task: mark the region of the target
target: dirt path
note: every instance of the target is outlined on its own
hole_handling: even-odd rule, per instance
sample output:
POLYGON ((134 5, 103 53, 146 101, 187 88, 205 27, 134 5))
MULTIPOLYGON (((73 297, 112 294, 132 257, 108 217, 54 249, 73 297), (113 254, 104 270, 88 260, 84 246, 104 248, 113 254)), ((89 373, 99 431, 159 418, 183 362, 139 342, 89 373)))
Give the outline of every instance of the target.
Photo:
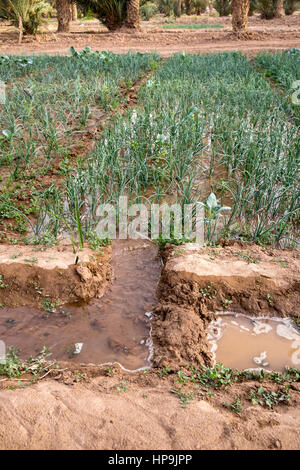
MULTIPOLYGON (((49 380, 23 390, 5 390, 0 392, 0 449, 175 449, 300 449, 300 409, 293 406, 282 406, 273 411, 265 410, 248 402, 240 416, 236 415, 222 406, 223 401, 231 400, 237 392, 233 386, 226 392, 216 392, 212 398, 194 400, 185 408, 180 407, 179 401, 170 391, 172 384, 170 379, 159 379, 154 373, 148 376, 122 377, 126 382, 126 391, 118 393, 117 386, 121 377, 100 377, 73 385, 68 385, 49 380)), ((297 391, 293 391, 294 401, 300 401, 300 387, 297 391)), ((238 391, 251 388, 252 384, 240 386, 238 391)))
POLYGON ((294 47, 300 48, 300 15, 298 11, 295 15, 278 20, 264 21, 257 16, 249 19, 249 30, 253 35, 254 40, 238 40, 233 38, 231 32, 231 18, 216 18, 203 15, 197 18, 193 17, 185 17, 179 20, 177 24, 188 23, 199 23, 213 25, 217 24, 223 27, 218 29, 163 29, 163 22, 172 22, 166 18, 149 22, 143 22, 141 31, 136 33, 117 32, 111 33, 96 20, 73 23, 70 34, 55 34, 56 24, 52 23, 48 25, 47 31, 36 38, 25 37, 21 46, 17 44, 18 32, 13 28, 6 25, 0 25, 0 53, 16 54, 33 53, 67 54, 71 46, 79 49, 89 45, 94 49, 125 53, 129 51, 150 52, 155 51, 166 57, 178 52, 200 53, 239 50, 250 54, 254 54, 263 50, 282 50, 294 47))

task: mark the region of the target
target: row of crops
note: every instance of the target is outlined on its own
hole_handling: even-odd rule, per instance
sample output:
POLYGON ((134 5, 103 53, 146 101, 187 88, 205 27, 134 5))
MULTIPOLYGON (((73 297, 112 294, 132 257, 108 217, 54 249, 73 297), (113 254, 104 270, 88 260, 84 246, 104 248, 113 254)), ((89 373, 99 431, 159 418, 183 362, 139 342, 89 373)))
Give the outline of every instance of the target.
POLYGON ((30 226, 36 240, 53 242, 63 229, 81 239, 90 238, 97 223, 97 206, 104 202, 116 203, 120 195, 126 195, 134 202, 177 202, 184 204, 206 200, 210 192, 215 193, 221 203, 213 208, 207 206, 206 219, 210 243, 210 225, 218 220, 218 236, 234 237, 264 243, 280 242, 285 246, 294 243, 299 222, 299 164, 300 142, 298 109, 291 103, 291 85, 299 76, 299 57, 298 53, 260 54, 253 62, 238 52, 206 55, 179 54, 163 62, 156 55, 138 54, 121 55, 88 53, 81 55, 73 53, 73 57, 4 58, 0 64, 0 77, 9 83, 7 104, 1 107, 1 125, 0 166, 3 170, 0 201, 0 219, 5 239, 13 239, 11 233, 17 230, 22 234, 30 226), (91 117, 97 120, 103 112, 108 122, 94 138, 94 145, 78 158, 70 159, 70 149, 76 134, 84 131, 91 117), (114 112, 124 99, 124 88, 129 93, 134 82, 143 76, 136 103, 123 113, 114 112), (282 86, 282 91, 264 77, 266 73, 282 86), (221 214, 220 206, 229 206, 231 210, 221 214))

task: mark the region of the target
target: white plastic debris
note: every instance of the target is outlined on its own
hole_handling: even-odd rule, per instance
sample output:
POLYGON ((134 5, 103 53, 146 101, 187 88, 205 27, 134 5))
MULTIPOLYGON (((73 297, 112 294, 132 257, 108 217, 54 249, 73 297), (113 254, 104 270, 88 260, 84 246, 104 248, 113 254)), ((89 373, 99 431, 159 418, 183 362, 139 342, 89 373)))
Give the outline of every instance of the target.
POLYGON ((83 343, 75 343, 74 347, 73 354, 80 354, 81 351, 83 346, 83 343))

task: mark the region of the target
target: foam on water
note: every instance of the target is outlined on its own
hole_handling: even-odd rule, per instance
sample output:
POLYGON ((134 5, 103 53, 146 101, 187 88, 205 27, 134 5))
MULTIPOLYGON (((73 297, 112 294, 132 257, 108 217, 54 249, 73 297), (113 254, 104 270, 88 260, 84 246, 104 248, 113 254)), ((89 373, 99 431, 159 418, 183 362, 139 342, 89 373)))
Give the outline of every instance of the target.
POLYGON ((286 366, 298 368, 300 365, 300 332, 297 326, 291 319, 271 318, 262 317, 258 318, 254 318, 241 314, 229 312, 219 312, 215 321, 211 322, 208 328, 208 338, 215 362, 219 362, 228 367, 243 369, 263 368, 267 370, 283 371, 286 366))

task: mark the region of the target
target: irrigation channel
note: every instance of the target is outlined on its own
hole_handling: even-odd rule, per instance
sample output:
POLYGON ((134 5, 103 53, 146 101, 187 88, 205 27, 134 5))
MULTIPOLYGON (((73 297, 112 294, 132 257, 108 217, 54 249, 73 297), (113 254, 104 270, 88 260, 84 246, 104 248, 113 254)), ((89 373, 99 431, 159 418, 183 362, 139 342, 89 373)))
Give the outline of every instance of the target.
MULTIPOLYGON (((38 355, 46 345, 53 359, 85 364, 106 365, 118 364, 126 370, 135 371, 150 367, 153 350, 151 335, 151 311, 157 303, 156 292, 161 273, 162 264, 157 245, 149 240, 114 240, 112 247, 112 260, 113 276, 112 281, 102 298, 93 300, 88 303, 70 304, 47 311, 24 307, 12 309, 2 307, 0 317, 0 338, 9 346, 19 350, 18 356, 23 359, 38 355)), ((208 338, 215 362, 219 362, 228 367, 242 369, 252 369, 263 368, 267 370, 283 371, 286 366, 299 367, 300 361, 300 328, 289 318, 258 318, 232 312, 218 312, 215 320, 210 323, 207 330, 208 338)))
POLYGON ((78 363, 94 364, 119 363, 123 368, 133 371, 151 365, 151 358, 152 348, 150 330, 151 326, 150 313, 156 303, 156 289, 161 270, 161 262, 156 243, 144 240, 117 240, 113 242, 112 258, 113 281, 102 298, 93 300, 87 304, 77 305, 68 305, 54 312, 42 312, 36 309, 22 308, 1 310, 0 329, 0 338, 4 340, 7 346, 12 346, 20 350, 19 356, 24 359, 39 354, 45 345, 52 354, 51 359, 68 360, 78 363))

